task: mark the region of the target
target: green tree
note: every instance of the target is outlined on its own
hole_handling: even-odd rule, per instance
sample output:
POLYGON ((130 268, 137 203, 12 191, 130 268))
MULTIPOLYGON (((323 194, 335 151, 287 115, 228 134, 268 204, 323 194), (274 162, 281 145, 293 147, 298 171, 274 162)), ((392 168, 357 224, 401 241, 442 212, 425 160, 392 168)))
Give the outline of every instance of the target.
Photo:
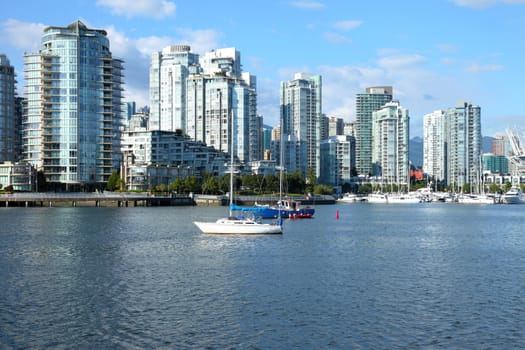
POLYGON ((334 193, 334 191, 333 187, 328 185, 323 184, 319 184, 314 186, 314 194, 323 195, 330 195, 334 193))
POLYGON ((185 186, 184 185, 184 181, 181 177, 177 177, 170 185, 170 190, 175 192, 178 193, 183 193, 184 191, 185 186))
POLYGON ((264 175, 263 187, 263 191, 266 193, 278 193, 279 191, 279 175, 269 174, 265 176, 264 175))
POLYGON ((194 192, 192 193, 198 192, 200 188, 197 177, 195 176, 189 176, 184 179, 184 187, 185 193, 187 193, 194 192))
POLYGON ((316 178, 314 172, 312 168, 308 168, 307 173, 306 180, 306 184, 305 188, 306 192, 310 193, 314 192, 316 183, 316 178))
MULTIPOLYGON (((302 174, 299 170, 296 170, 296 171, 290 174, 286 174, 285 181, 283 185, 287 188, 287 192, 293 194, 301 194, 305 192, 305 187, 306 189, 304 178, 302 174)), ((312 187, 312 191, 309 192, 313 192, 313 185, 312 187)))
POLYGON ((106 188, 110 191, 113 191, 117 189, 120 189, 120 187, 122 180, 119 175, 116 171, 113 171, 108 180, 106 188))
POLYGON ((211 176, 206 176, 208 177, 203 178, 202 184, 201 189, 202 187, 202 193, 205 194, 215 194, 219 193, 219 183, 217 179, 215 177, 211 176))
POLYGON ((489 191, 493 193, 496 193, 500 191, 501 190, 499 186, 497 184, 493 183, 491 183, 489 187, 489 191))
POLYGON ((37 182, 36 191, 39 192, 44 192, 48 190, 48 187, 46 177, 43 171, 41 170, 40 169, 37 173, 37 182))

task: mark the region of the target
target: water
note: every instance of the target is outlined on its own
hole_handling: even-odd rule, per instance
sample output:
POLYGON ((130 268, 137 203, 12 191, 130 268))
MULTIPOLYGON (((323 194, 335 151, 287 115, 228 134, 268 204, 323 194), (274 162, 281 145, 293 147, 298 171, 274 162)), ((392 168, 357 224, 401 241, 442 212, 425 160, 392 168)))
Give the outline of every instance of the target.
POLYGON ((357 204, 317 206, 315 218, 285 222, 285 233, 281 236, 210 236, 199 233, 192 220, 211 220, 225 214, 225 208, 211 207, 99 208, 0 208, 0 349, 51 348, 129 349, 140 348, 190 349, 196 348, 230 349, 521 349, 525 348, 525 206, 477 206, 446 204, 396 205, 357 204))

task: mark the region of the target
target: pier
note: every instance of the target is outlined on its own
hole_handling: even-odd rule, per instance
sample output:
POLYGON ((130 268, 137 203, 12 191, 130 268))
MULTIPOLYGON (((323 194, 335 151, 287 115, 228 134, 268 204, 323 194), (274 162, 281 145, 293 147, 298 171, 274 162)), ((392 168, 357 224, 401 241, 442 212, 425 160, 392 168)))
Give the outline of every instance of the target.
POLYGON ((49 193, 13 193, 0 195, 0 207, 63 207, 67 206, 72 207, 86 206, 97 207, 123 207, 154 206, 190 206, 195 205, 195 201, 191 196, 181 195, 156 195, 144 193, 124 193, 110 192, 88 193, 49 193))
MULTIPOLYGON (((0 194, 0 208, 5 207, 121 207, 167 206, 221 206, 228 205, 228 197, 223 195, 192 195, 158 194, 119 192, 104 192, 86 193, 82 192, 62 193, 45 192, 37 193, 16 193, 0 194)), ((278 196, 235 196, 234 202, 240 205, 252 205, 256 202, 262 204, 276 204, 279 198, 278 196)), ((315 196, 311 197, 290 197, 294 200, 299 201, 304 205, 334 204, 335 200, 333 196, 315 196)))

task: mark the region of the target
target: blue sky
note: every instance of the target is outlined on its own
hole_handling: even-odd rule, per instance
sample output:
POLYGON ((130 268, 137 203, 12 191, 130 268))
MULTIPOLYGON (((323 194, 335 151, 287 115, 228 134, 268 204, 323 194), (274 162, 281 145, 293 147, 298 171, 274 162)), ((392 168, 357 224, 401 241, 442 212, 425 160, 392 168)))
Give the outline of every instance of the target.
POLYGON ((350 121, 355 120, 355 95, 370 86, 393 85, 395 98, 411 113, 411 137, 422 135, 423 115, 438 109, 453 107, 458 101, 465 100, 481 107, 483 136, 491 136, 508 128, 524 126, 525 109, 521 105, 525 75, 525 28, 525 0, 431 0, 419 1, 277 0, 224 0, 220 1, 174 0, 129 0, 25 1, 6 1, 0 14, 0 52, 5 53, 17 70, 20 95, 23 91, 23 52, 38 52, 42 30, 47 26, 66 26, 76 20, 82 20, 88 27, 108 30, 112 54, 125 60, 126 99, 137 101, 139 106, 148 104, 148 72, 151 53, 172 44, 190 44, 193 52, 202 53, 215 48, 234 47, 240 51, 243 70, 258 77, 258 111, 269 126, 278 124, 280 82, 293 79, 294 73, 301 72, 323 76, 323 113, 350 121))

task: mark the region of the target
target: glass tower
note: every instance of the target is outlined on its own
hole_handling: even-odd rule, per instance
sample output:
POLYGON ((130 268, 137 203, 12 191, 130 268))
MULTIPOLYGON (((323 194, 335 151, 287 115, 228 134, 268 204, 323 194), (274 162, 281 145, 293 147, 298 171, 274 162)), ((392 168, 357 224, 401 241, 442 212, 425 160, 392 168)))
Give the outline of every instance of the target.
POLYGON ((372 113, 373 119, 372 127, 373 143, 372 151, 373 175, 381 175, 383 184, 388 184, 409 185, 409 115, 408 110, 400 106, 399 102, 393 101, 388 103, 379 110, 372 113))
POLYGON ((289 173, 299 169, 305 177, 309 168, 313 171, 316 178, 320 177, 320 149, 322 126, 322 80, 321 76, 310 76, 303 74, 296 74, 293 81, 281 82, 281 97, 280 99, 281 111, 282 134, 283 140, 288 140, 287 144, 283 144, 284 149, 283 154, 283 165, 289 173))
POLYGON ((454 185, 460 190, 464 184, 470 184, 473 190, 480 181, 481 175, 481 153, 482 145, 480 107, 470 104, 472 103, 460 101, 455 108, 448 109, 445 113, 445 120, 447 132, 446 138, 447 156, 447 184, 454 185))
POLYGON ((366 89, 365 93, 356 94, 356 164, 357 172, 361 175, 369 175, 372 171, 372 148, 373 144, 372 133, 372 113, 378 110, 392 100, 393 94, 392 86, 381 86, 377 87, 370 87, 366 89))
POLYGON ((5 54, 0 54, 0 162, 10 161, 13 162, 18 160, 18 133, 19 131, 17 123, 18 118, 15 107, 15 74, 14 67, 10 65, 10 62, 5 54))
POLYGON ((199 55, 191 52, 190 46, 184 45, 175 45, 166 47, 160 52, 154 52, 151 59, 150 72, 150 105, 151 109, 150 118, 150 130, 175 131, 178 129, 186 130, 186 80, 190 73, 199 73, 199 55))
POLYGON ((423 171, 430 176, 434 177, 435 181, 444 181, 446 177, 446 149, 445 136, 446 132, 445 127, 445 120, 444 111, 440 110, 437 110, 429 114, 424 115, 423 140, 423 171))
POLYGON ((65 184, 66 189, 71 185, 106 183, 113 170, 118 170, 121 161, 120 150, 120 128, 123 114, 122 105, 122 60, 113 58, 109 48, 109 42, 106 31, 88 28, 79 20, 66 27, 47 26, 41 39, 41 47, 39 53, 25 54, 25 91, 27 98, 27 105, 24 112, 23 129, 23 153, 25 159, 44 172, 48 183, 65 184))

